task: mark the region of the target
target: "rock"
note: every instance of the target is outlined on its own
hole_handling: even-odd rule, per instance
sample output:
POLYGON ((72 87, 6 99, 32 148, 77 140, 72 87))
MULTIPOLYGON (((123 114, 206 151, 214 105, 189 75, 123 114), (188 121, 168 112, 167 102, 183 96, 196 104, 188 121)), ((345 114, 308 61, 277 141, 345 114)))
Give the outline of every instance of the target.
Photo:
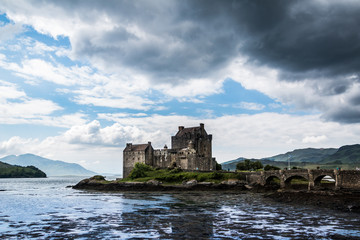
POLYGON ((237 185, 241 182, 239 180, 235 179, 227 179, 229 180, 225 180, 221 182, 221 184, 228 185, 237 185))
POLYGON ((211 182, 199 182, 198 185, 202 185, 207 186, 213 185, 213 183, 211 182))
POLYGON ((163 183, 157 180, 150 180, 145 183, 147 184, 157 186, 161 185, 163 183))
POLYGON ((196 184, 198 183, 197 180, 193 179, 192 180, 186 181, 183 182, 183 185, 190 186, 198 185, 196 184))

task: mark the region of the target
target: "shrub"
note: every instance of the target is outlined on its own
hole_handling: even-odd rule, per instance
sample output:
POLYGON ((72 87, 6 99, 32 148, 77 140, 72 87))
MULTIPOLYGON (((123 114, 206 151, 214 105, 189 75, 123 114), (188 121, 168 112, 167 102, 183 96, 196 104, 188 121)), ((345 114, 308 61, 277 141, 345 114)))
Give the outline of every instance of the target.
POLYGON ((132 171, 130 172, 129 177, 131 179, 133 179, 147 177, 147 176, 146 172, 153 171, 153 168, 151 166, 141 163, 136 163, 132 171))
POLYGON ((169 172, 172 173, 177 173, 182 172, 182 169, 177 167, 173 169, 169 172))
POLYGON ((211 179, 219 180, 223 178, 224 177, 222 173, 214 172, 210 174, 212 175, 211 176, 210 175, 211 179))
POLYGON ((274 170, 279 170, 281 169, 277 167, 272 165, 266 165, 264 168, 265 171, 274 170))
POLYGON ((216 162, 216 170, 222 170, 222 165, 216 162))
POLYGON ((263 164, 258 160, 253 162, 247 159, 242 162, 240 162, 236 165, 236 169, 239 170, 256 170, 261 169, 263 168, 263 164))
POLYGON ((105 177, 101 175, 96 175, 90 178, 92 180, 102 181, 105 180, 105 177))

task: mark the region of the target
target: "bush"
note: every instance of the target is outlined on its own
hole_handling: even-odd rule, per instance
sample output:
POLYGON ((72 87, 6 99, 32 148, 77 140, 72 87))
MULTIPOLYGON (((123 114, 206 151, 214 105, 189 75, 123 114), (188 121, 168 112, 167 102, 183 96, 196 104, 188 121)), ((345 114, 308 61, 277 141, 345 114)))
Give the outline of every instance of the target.
POLYGON ((211 173, 210 179, 211 178, 212 179, 219 180, 223 178, 224 177, 222 173, 215 172, 211 173))
POLYGON ((105 177, 101 175, 96 175, 90 178, 92 180, 102 181, 105 180, 105 177))
POLYGON ((236 165, 236 169, 239 170, 246 170, 244 171, 251 170, 256 170, 261 169, 263 168, 263 164, 258 160, 254 162, 251 161, 247 159, 242 162, 240 162, 236 165))
POLYGON ((182 172, 182 169, 177 167, 175 168, 171 170, 170 169, 170 173, 177 173, 182 172))
POLYGON ((279 170, 281 169, 277 167, 272 165, 266 165, 264 168, 265 171, 274 170, 279 170))
POLYGON ((135 166, 131 172, 130 171, 129 178, 132 179, 147 177, 147 176, 146 172, 153 171, 153 168, 151 166, 141 163, 136 163, 135 166))
POLYGON ((222 170, 222 165, 216 162, 216 170, 222 170))

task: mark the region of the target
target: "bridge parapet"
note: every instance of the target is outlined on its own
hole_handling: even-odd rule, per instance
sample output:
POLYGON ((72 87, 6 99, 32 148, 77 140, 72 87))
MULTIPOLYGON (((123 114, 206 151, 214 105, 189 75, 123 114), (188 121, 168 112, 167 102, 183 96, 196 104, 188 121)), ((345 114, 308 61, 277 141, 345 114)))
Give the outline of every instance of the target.
POLYGON ((280 181, 280 187, 283 188, 286 186, 286 183, 290 182, 292 178, 299 177, 306 178, 309 182, 308 189, 310 190, 314 188, 315 186, 320 184, 321 180, 326 176, 332 177, 335 181, 335 189, 343 188, 360 189, 360 171, 356 170, 338 170, 316 169, 312 170, 306 169, 295 169, 293 170, 280 170, 262 171, 260 177, 258 174, 258 183, 264 186, 273 178, 278 178, 280 181))

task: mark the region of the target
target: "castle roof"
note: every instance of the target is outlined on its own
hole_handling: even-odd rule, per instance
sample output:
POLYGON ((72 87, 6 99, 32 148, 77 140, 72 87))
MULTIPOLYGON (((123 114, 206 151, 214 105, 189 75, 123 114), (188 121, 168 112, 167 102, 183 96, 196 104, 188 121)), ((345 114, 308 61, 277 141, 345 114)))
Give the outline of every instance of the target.
POLYGON ((200 132, 200 133, 202 132, 206 134, 204 135, 207 135, 206 130, 205 132, 204 125, 202 124, 199 125, 201 126, 194 127, 184 128, 183 126, 179 126, 179 130, 176 134, 176 135, 174 136, 179 137, 185 136, 189 134, 193 135, 196 134, 200 132))
POLYGON ((176 135, 177 136, 182 136, 188 133, 194 133, 200 130, 200 127, 192 127, 188 128, 183 128, 181 131, 180 129, 176 135))
POLYGON ((146 149, 149 145, 150 144, 127 144, 126 149, 125 147, 124 151, 145 151, 146 149))

